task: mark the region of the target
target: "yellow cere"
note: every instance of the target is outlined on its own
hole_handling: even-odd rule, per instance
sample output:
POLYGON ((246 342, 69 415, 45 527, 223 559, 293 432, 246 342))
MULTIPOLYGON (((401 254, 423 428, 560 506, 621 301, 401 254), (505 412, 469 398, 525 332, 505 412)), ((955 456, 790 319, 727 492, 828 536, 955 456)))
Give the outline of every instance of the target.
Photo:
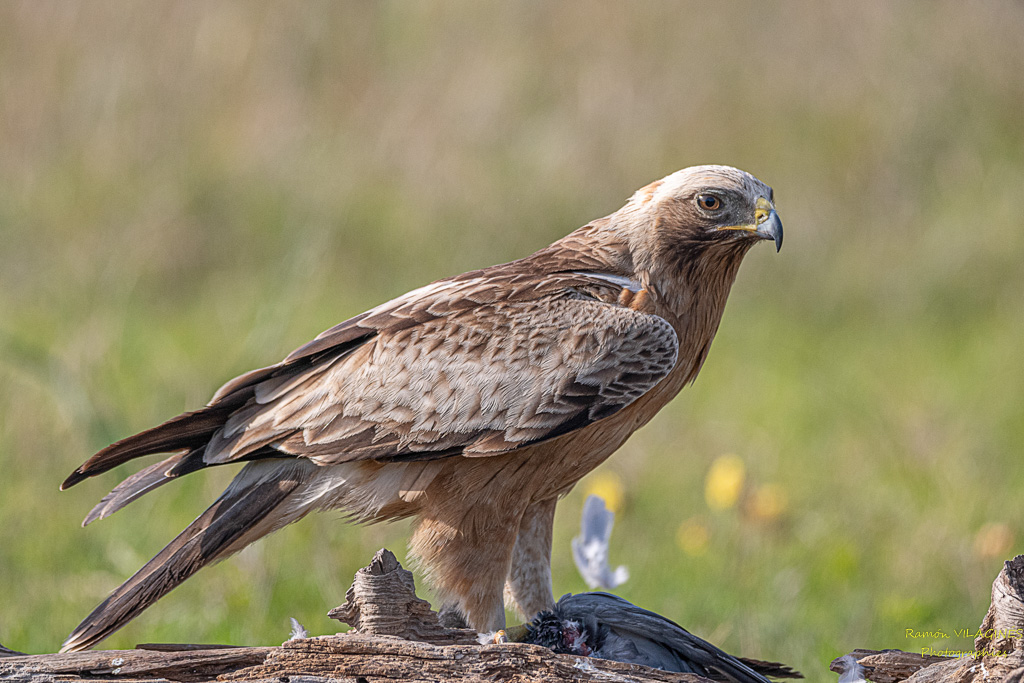
POLYGON ((756 204, 755 215, 755 224, 759 225, 770 217, 771 212, 773 208, 770 202, 766 199, 762 197, 758 197, 756 204))

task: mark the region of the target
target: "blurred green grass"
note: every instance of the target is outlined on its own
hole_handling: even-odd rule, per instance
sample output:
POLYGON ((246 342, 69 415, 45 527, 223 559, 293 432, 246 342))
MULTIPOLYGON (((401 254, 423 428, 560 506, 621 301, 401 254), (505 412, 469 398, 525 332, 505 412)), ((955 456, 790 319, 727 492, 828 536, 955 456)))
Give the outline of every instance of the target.
MULTIPOLYGON (((0 3, 0 643, 29 652, 53 651, 79 619, 204 508, 232 474, 220 471, 182 481, 83 531, 77 523, 118 478, 113 473, 59 495, 58 482, 87 456, 107 443, 205 402, 223 380, 276 360, 326 327, 432 279, 524 255, 618 206, 635 188, 687 164, 728 162, 773 184, 788 238, 781 255, 759 248, 746 261, 702 377, 598 471, 619 477, 625 492, 611 553, 633 571, 620 593, 741 654, 782 659, 820 680, 830 659, 857 647, 917 649, 933 644, 905 638, 905 629, 950 631, 980 624, 1000 561, 1024 549, 1019 456, 1024 448, 1022 191, 1024 187, 1024 8, 1018 3, 719 3, 712 9, 670 2, 603 3, 384 2, 380 3, 70 3, 0 3), (713 512, 703 498, 711 461, 727 452, 744 460, 749 492, 771 484, 786 497, 783 515, 767 522, 736 508, 713 512), (677 529, 695 519, 708 533, 704 553, 687 554, 677 542, 677 529)), ((293 615, 316 634, 337 628, 323 614, 342 599, 354 571, 385 544, 404 558, 405 527, 351 527, 319 514, 191 580, 104 644, 121 648, 145 641, 279 643, 293 615)), ((588 479, 559 506, 554 561, 556 594, 584 589, 568 553, 588 479)))

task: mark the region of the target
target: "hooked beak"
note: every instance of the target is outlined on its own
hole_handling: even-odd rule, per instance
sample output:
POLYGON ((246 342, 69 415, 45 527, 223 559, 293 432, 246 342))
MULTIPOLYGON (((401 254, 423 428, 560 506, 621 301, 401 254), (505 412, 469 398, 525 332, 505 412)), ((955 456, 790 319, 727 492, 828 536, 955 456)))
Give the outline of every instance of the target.
POLYGON ((773 205, 766 198, 758 197, 756 205, 754 224, 730 226, 719 228, 721 230, 738 230, 755 234, 761 238, 773 240, 778 251, 781 250, 783 239, 783 227, 780 219, 773 205))
POLYGON ((773 239, 777 250, 780 251, 783 241, 783 227, 780 219, 776 211, 772 209, 766 218, 758 223, 756 233, 766 239, 773 239))

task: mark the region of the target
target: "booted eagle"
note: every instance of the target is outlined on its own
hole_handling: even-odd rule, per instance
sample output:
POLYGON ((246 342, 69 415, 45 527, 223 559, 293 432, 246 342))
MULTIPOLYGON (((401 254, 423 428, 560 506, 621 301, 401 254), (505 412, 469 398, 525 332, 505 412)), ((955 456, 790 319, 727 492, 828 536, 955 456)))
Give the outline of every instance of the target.
POLYGON ((549 571, 554 504, 582 477, 604 461, 696 376, 706 358, 742 258, 752 245, 767 238, 780 248, 783 234, 770 187, 745 172, 724 165, 687 168, 642 188, 617 212, 586 225, 527 258, 439 280, 340 323, 274 365, 246 373, 221 387, 206 406, 113 444, 90 458, 65 480, 63 489, 136 458, 159 453, 172 454, 125 479, 89 513, 84 524, 106 517, 142 495, 185 474, 217 465, 245 463, 221 496, 184 531, 106 599, 69 636, 61 651, 77 651, 96 645, 201 568, 316 510, 339 509, 365 523, 416 517, 410 549, 442 600, 478 631, 495 631, 504 625, 504 596, 526 619, 554 605, 549 571))

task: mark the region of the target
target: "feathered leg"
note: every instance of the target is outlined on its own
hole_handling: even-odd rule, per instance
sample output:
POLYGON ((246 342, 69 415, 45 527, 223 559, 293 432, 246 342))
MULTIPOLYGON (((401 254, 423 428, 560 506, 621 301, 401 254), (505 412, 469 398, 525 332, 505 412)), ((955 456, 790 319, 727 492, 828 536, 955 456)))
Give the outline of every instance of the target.
POLYGON ((551 609, 554 604, 550 564, 551 558, 553 521, 557 499, 552 499, 532 504, 526 511, 521 520, 513 552, 510 571, 505 586, 505 602, 527 620, 532 619, 538 612, 551 609))
POLYGON ((437 591, 441 603, 447 606, 456 605, 471 627, 482 632, 495 631, 504 627, 505 617, 502 588, 508 573, 519 520, 518 513, 508 517, 507 511, 474 505, 461 519, 453 520, 424 515, 413 536, 410 549, 425 571, 428 579, 437 591))

